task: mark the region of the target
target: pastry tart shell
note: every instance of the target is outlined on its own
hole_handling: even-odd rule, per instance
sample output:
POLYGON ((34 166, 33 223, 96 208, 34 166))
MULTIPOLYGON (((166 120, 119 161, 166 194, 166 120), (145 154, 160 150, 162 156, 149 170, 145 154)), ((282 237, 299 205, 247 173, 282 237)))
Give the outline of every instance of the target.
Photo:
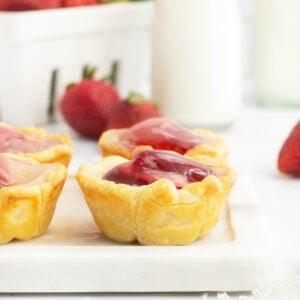
POLYGON ((229 165, 222 160, 217 160, 201 155, 197 155, 196 160, 207 165, 221 176, 207 176, 203 181, 189 184, 181 189, 176 189, 174 183, 167 179, 161 179, 151 184, 143 186, 132 186, 124 184, 117 184, 111 181, 101 179, 103 175, 116 165, 128 161, 120 156, 109 156, 92 165, 81 166, 76 174, 76 178, 81 188, 95 222, 103 233, 109 238, 120 242, 129 243, 137 241, 141 244, 148 245, 186 245, 209 234, 219 220, 224 202, 227 198, 236 179, 236 173, 229 165))

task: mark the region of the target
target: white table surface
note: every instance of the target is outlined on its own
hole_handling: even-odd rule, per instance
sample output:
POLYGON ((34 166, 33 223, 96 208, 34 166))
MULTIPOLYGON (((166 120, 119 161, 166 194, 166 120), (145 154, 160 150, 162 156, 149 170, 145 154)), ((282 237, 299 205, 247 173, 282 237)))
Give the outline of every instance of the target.
MULTIPOLYGON (((300 108, 281 108, 259 107, 245 105, 239 118, 234 125, 219 132, 229 140, 232 149, 229 160, 235 168, 249 172, 252 178, 259 202, 271 239, 275 260, 274 278, 268 282, 262 282, 261 287, 252 293, 227 295, 223 294, 183 293, 127 294, 104 293, 100 294, 80 294, 46 295, 4 294, 0 295, 1 299, 99 299, 225 299, 261 299, 300 300, 300 182, 300 178, 293 178, 280 174, 277 170, 276 163, 278 152, 283 142, 292 128, 300 118, 300 108)), ((65 125, 56 124, 47 127, 47 131, 65 131, 70 133, 74 141, 74 151, 75 155, 70 166, 70 172, 75 172, 81 161, 94 162, 99 159, 99 154, 94 141, 80 138, 65 125)))

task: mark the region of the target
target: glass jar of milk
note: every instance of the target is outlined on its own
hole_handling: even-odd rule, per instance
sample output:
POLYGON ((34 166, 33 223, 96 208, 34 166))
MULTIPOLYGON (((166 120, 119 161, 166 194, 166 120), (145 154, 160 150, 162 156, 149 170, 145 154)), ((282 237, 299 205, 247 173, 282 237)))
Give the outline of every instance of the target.
POLYGON ((199 127, 216 128, 231 124, 238 116, 241 104, 241 91, 242 87, 241 78, 241 29, 238 0, 155 0, 152 59, 152 97, 158 104, 165 116, 176 120, 183 125, 189 127, 199 127))
POLYGON ((281 105, 300 106, 300 0, 256 0, 255 48, 255 66, 254 77, 256 97, 259 103, 275 105, 281 105))

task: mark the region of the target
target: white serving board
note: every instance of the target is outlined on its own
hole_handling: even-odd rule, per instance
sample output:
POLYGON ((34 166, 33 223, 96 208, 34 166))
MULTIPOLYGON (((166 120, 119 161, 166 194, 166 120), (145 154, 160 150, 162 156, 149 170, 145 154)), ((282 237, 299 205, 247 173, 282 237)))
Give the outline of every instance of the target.
POLYGON ((121 244, 109 240, 101 234, 93 221, 78 185, 74 179, 68 179, 58 203, 57 210, 47 233, 41 237, 25 242, 14 241, 0 247, 0 292, 4 293, 67 292, 152 292, 185 291, 246 291, 257 287, 259 280, 263 280, 271 274, 271 256, 268 240, 254 196, 248 178, 241 178, 235 186, 229 201, 225 207, 222 218, 215 229, 207 238, 186 246, 165 247, 153 246, 143 246, 136 244, 121 244))

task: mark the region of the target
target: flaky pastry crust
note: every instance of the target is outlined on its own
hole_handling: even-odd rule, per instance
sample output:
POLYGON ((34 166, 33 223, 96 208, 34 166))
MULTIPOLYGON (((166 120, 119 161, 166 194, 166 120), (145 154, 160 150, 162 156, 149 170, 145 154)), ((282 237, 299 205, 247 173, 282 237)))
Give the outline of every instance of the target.
MULTIPOLYGON (((66 168, 61 164, 53 164, 53 166, 46 172, 42 182, 37 183, 20 185, 0 188, 0 245, 8 242, 14 239, 23 240, 27 240, 40 235, 44 233, 48 227, 55 211, 56 203, 62 189, 67 176, 66 168)), ((13 157, 18 160, 30 162, 33 164, 38 164, 36 161, 11 154, 5 154, 6 156, 13 157)))
POLYGON ((236 179, 235 171, 223 160, 217 160, 197 154, 194 159, 210 167, 218 176, 207 176, 202 182, 192 183, 181 189, 176 189, 174 183, 167 179, 161 179, 151 184, 143 186, 132 186, 124 184, 117 184, 111 181, 101 179, 104 175, 115 166, 128 160, 120 156, 109 156, 92 165, 84 165, 79 168, 76 178, 81 188, 95 222, 103 233, 108 237, 114 240, 128 243, 136 241, 145 245, 184 245, 206 236, 218 222, 224 202, 228 196, 236 179))
MULTIPOLYGON (((199 154, 208 156, 213 158, 226 159, 229 153, 230 149, 229 145, 227 140, 210 130, 204 129, 193 129, 192 131, 199 135, 204 139, 204 143, 195 146, 186 152, 184 156, 192 158, 194 156, 199 154)), ((133 149, 127 144, 123 141, 121 141, 121 138, 128 129, 112 129, 104 132, 100 137, 98 141, 98 147, 104 157, 112 155, 119 155, 124 157, 128 159, 132 159, 133 155, 137 149, 152 149, 152 147, 148 145, 140 145, 133 149)))
POLYGON ((33 159, 40 163, 60 163, 67 167, 69 164, 73 154, 71 138, 66 134, 62 133, 50 134, 46 133, 44 129, 32 126, 24 127, 14 127, 5 123, 0 122, 0 126, 6 127, 11 129, 19 133, 24 134, 35 137, 40 138, 52 140, 58 142, 58 144, 48 148, 42 151, 31 153, 16 153, 20 156, 27 158, 33 159))

